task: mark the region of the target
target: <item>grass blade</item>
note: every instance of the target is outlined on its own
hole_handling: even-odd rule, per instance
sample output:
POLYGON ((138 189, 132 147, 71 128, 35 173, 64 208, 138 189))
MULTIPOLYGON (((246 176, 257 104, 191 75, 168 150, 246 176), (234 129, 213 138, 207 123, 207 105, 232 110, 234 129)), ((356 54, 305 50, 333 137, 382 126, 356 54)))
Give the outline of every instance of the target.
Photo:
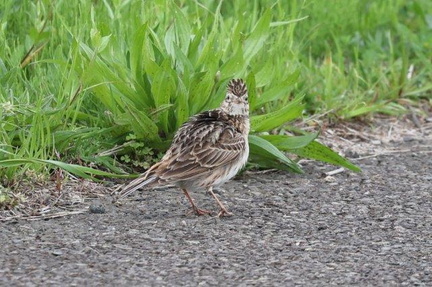
MULTIPOLYGON (((155 104, 157 109, 163 106, 171 104, 170 99, 174 94, 176 89, 175 85, 175 81, 171 74, 172 68, 171 70, 170 61, 166 59, 159 70, 154 77, 151 89, 155 104)), ((166 109, 159 113, 158 117, 161 128, 166 134, 170 134, 169 123, 169 110, 166 109)))
POLYGON ((274 145, 279 149, 283 151, 289 151, 294 149, 298 149, 306 146, 316 139, 319 134, 320 133, 312 133, 305 135, 301 136, 297 136, 275 135, 261 135, 260 137, 268 141, 274 145))
POLYGON ((65 170, 75 175, 85 179, 98 180, 93 176, 100 176, 112 178, 130 178, 130 175, 122 175, 105 172, 100 170, 82 166, 74 164, 65 163, 60 161, 29 158, 25 159, 9 159, 0 161, 0 167, 10 167, 28 164, 44 164, 53 165, 60 168, 65 170))
POLYGON ((270 24, 271 18, 271 13, 268 9, 262 16, 256 25, 251 33, 246 40, 244 44, 244 55, 245 63, 249 63, 253 57, 257 54, 264 45, 265 42, 269 35, 270 24))
POLYGON ((259 163, 259 166, 269 168, 287 169, 293 171, 297 173, 301 173, 303 172, 299 166, 294 162, 288 158, 279 150, 272 144, 268 141, 258 136, 253 135, 249 135, 250 157, 255 162, 259 163), (285 167, 281 167, 282 164, 285 167))
POLYGON ((273 101, 278 100, 287 95, 288 93, 292 88, 291 86, 296 82, 300 74, 300 70, 296 70, 295 72, 290 75, 284 80, 267 91, 264 92, 261 96, 257 98, 257 100, 252 107, 253 110, 261 106, 266 103, 273 101))
POLYGON ((279 127, 287 122, 292 120, 298 117, 303 113, 304 105, 300 103, 303 97, 298 97, 287 105, 275 111, 263 115, 251 116, 251 129, 256 132, 268 131, 273 129, 279 127))
POLYGON ((351 170, 356 172, 360 172, 361 170, 359 167, 353 164, 326 146, 316 141, 313 141, 306 146, 296 149, 290 150, 290 152, 298 155, 302 157, 318 160, 340 166, 345 167, 351 170))

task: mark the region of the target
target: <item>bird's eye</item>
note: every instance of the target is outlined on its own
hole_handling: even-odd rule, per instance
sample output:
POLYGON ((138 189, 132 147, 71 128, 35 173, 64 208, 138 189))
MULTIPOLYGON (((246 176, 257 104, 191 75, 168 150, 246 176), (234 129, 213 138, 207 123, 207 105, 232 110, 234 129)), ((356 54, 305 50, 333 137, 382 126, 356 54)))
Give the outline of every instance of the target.
POLYGON ((248 101, 248 96, 245 96, 244 100, 245 98, 245 101, 248 101))

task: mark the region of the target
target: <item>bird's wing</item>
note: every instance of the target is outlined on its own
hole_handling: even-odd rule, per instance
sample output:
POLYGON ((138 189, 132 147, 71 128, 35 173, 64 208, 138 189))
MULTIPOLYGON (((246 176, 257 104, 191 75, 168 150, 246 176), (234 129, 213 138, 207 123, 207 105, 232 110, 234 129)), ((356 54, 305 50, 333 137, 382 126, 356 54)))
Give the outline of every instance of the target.
POLYGON ((182 127, 176 136, 170 149, 167 153, 163 160, 167 164, 161 164, 161 168, 157 171, 159 178, 171 181, 190 179, 198 177, 215 169, 232 163, 240 160, 244 153, 247 147, 247 142, 245 138, 242 134, 226 123, 217 121, 210 123, 196 123, 193 125, 182 127))

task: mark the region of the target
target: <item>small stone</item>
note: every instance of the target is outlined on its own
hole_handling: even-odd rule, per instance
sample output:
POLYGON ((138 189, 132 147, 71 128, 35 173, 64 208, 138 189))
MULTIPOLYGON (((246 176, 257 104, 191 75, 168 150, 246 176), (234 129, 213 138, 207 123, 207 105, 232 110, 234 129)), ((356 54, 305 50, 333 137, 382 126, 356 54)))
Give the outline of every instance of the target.
POLYGON ((90 213, 101 214, 106 213, 105 207, 102 205, 97 205, 93 204, 89 206, 89 209, 90 213))
POLYGON ((409 136, 405 136, 404 138, 403 136, 403 141, 406 142, 411 142, 415 140, 415 138, 409 136))
POLYGON ((349 158, 358 158, 361 156, 355 151, 351 150, 347 150, 345 153, 345 156, 349 158))
POLYGON ((63 252, 62 251, 58 249, 59 250, 54 250, 50 253, 55 256, 59 256, 63 255, 63 252))
POLYGON ((336 180, 337 179, 333 176, 327 176, 323 179, 327 182, 335 182, 336 180))

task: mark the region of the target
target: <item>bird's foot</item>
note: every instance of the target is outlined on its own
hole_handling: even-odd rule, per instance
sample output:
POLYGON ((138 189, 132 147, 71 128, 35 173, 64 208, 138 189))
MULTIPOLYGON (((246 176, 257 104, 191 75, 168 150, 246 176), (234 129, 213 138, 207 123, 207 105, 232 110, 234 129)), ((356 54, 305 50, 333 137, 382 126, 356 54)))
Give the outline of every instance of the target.
POLYGON ((230 212, 224 208, 222 210, 221 208, 217 216, 218 217, 232 216, 234 214, 230 212))
POLYGON ((200 216, 203 215, 210 215, 213 213, 210 211, 197 208, 195 211, 196 214, 200 216))
POLYGON ((187 215, 189 215, 193 213, 194 213, 199 216, 206 215, 210 215, 213 213, 210 211, 206 210, 195 207, 193 208, 187 212, 187 215))

